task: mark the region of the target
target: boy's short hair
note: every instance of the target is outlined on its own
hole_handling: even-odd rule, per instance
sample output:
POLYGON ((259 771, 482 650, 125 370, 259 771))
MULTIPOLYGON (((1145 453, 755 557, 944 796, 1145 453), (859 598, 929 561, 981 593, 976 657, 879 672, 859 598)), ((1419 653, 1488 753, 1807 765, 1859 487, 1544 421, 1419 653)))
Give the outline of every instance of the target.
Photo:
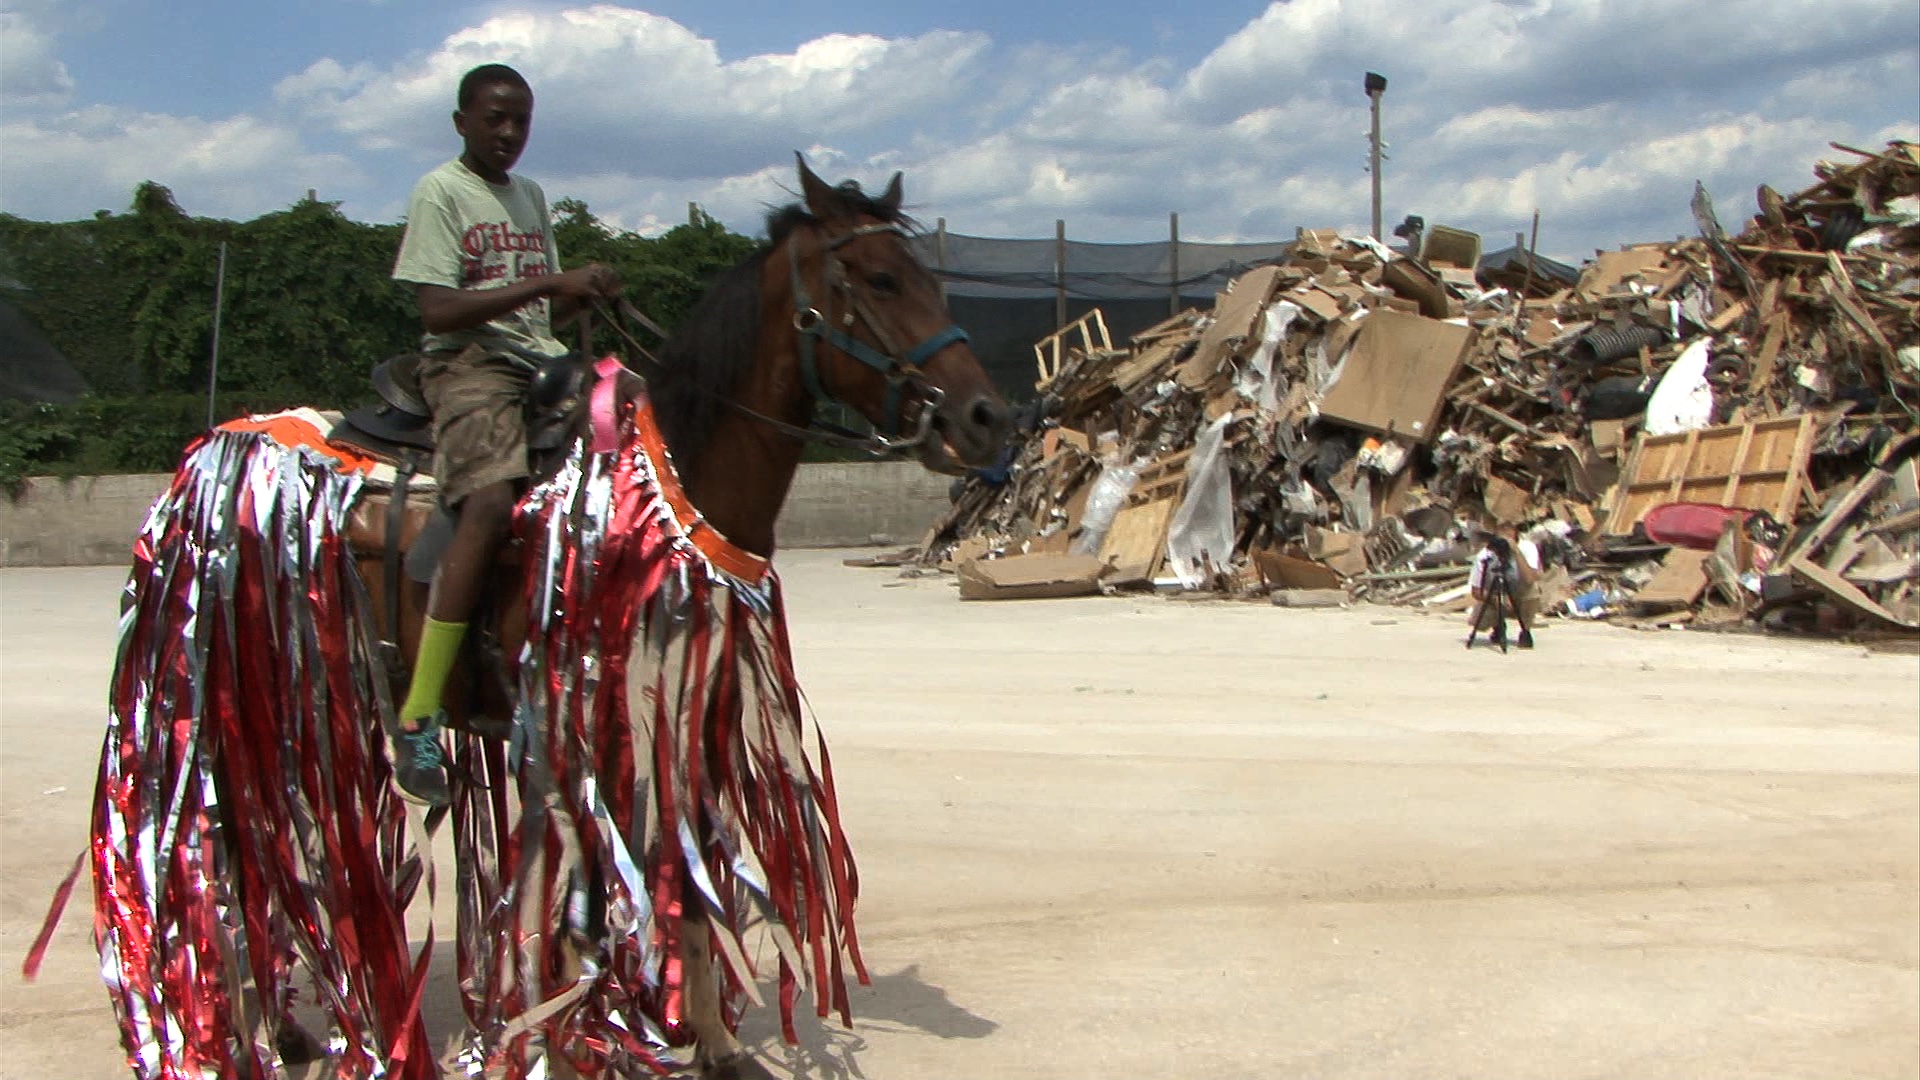
POLYGON ((490 63, 473 68, 464 75, 459 85, 457 103, 458 109, 465 110, 484 87, 499 83, 514 85, 531 93, 531 87, 525 78, 513 68, 500 63, 490 63))

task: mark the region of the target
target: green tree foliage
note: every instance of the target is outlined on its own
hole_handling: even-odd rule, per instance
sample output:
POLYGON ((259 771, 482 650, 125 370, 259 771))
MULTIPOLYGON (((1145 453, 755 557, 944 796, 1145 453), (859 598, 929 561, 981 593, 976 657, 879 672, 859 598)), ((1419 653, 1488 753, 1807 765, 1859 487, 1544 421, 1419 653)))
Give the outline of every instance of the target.
MULTIPOLYGON (((697 209, 689 222, 651 239, 631 232, 613 232, 594 217, 585 201, 564 198, 553 205, 555 241, 567 266, 601 261, 620 272, 628 295, 654 320, 670 330, 683 320, 715 275, 753 255, 758 242, 730 231, 697 209)), ((610 338, 603 333, 595 343, 602 348, 614 347, 610 338)))
MULTIPOLYGON (((350 221, 332 203, 308 200, 244 223, 185 215, 165 187, 149 182, 137 187, 128 212, 52 224, 0 214, 0 283, 14 302, 77 368, 93 392, 71 407, 0 402, 0 485, 37 473, 170 471, 184 446, 204 428, 220 245, 227 245, 217 380, 217 418, 302 404, 339 410, 371 398, 366 372, 378 359, 416 347, 420 328, 410 291, 388 278, 403 228, 350 221)), ((608 228, 578 199, 554 204, 556 240, 566 268, 599 261, 619 269, 636 304, 668 329, 679 324, 716 273, 752 255, 758 242, 729 231, 704 213, 656 238, 608 228)))

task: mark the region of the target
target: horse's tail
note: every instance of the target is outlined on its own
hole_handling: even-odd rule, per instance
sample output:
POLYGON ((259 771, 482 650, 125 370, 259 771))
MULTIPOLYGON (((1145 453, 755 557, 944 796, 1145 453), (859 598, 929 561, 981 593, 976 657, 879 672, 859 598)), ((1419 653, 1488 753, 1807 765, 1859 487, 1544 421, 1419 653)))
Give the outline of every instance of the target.
POLYGON ((97 944, 136 1076, 273 1075, 274 1042, 293 1005, 295 967, 307 969, 330 1025, 338 1076, 424 1078, 439 1074, 417 1015, 426 966, 409 959, 404 913, 424 869, 403 808, 391 791, 382 722, 392 709, 366 632, 367 599, 343 535, 361 482, 309 451, 284 447, 259 434, 217 430, 194 445, 137 539, 134 566, 126 588, 89 854, 97 890, 97 944))

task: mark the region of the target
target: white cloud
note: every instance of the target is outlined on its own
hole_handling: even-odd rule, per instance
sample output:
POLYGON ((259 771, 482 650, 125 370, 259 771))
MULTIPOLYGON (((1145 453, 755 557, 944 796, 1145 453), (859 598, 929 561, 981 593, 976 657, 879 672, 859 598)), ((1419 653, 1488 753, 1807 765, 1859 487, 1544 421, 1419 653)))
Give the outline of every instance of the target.
MULTIPOLYGON (((418 172, 458 150, 448 119, 458 76, 477 63, 507 61, 529 76, 539 104, 525 168, 555 196, 580 195, 613 224, 652 231, 681 222, 692 200, 740 231, 755 231, 766 205, 791 198, 793 149, 804 148, 822 175, 878 184, 902 168, 910 206, 962 233, 1046 237, 1063 217, 1074 239, 1147 240, 1162 236, 1171 210, 1190 239, 1281 239, 1298 226, 1360 227, 1370 215, 1363 71, 1387 74, 1385 211, 1483 231, 1496 247, 1540 210, 1547 251, 1564 257, 1690 230, 1687 204, 1695 178, 1709 185, 1730 224, 1749 211, 1755 183, 1801 189, 1829 140, 1872 146, 1920 127, 1920 31, 1910 0, 1833 0, 1813 13, 1799 0, 1728 0, 1710 14, 1653 0, 1289 0, 1271 5, 1191 67, 1104 49, 1060 49, 948 30, 900 38, 834 33, 781 52, 724 61, 720 45, 661 15, 610 5, 497 14, 397 63, 340 54, 279 80, 252 111, 214 120, 40 107, 7 115, 4 205, 14 212, 71 213, 124 202, 131 185, 152 172, 193 208, 232 216, 284 205, 311 185, 347 199, 348 213, 391 220, 418 172)), ((82 100, 44 37, 9 36, 8 77, 82 100)))
POLYGON ((639 10, 601 5, 558 13, 503 14, 449 37, 434 51, 377 74, 327 58, 275 88, 282 103, 296 104, 368 150, 410 152, 418 161, 441 157, 458 148, 447 121, 460 75, 482 62, 505 62, 524 73, 535 90, 537 112, 527 168, 562 173, 600 173, 615 168, 637 177, 678 181, 741 175, 814 140, 912 127, 960 101, 988 42, 984 35, 943 31, 893 41, 869 35, 829 35, 804 44, 791 53, 722 62, 716 45, 671 20, 639 10))
POLYGON ((0 11, 0 102, 10 110, 25 107, 64 104, 72 94, 74 83, 65 65, 54 55, 54 40, 21 10, 0 11))
POLYGON ((353 186, 364 181, 360 168, 347 157, 308 150, 291 131, 244 116, 212 121, 94 106, 40 119, 13 119, 0 124, 0 142, 8 148, 0 160, 0 190, 4 190, 8 211, 30 217, 71 219, 97 210, 126 208, 132 191, 143 180, 153 180, 172 188, 188 212, 245 218, 285 207, 303 197, 308 187, 353 186))

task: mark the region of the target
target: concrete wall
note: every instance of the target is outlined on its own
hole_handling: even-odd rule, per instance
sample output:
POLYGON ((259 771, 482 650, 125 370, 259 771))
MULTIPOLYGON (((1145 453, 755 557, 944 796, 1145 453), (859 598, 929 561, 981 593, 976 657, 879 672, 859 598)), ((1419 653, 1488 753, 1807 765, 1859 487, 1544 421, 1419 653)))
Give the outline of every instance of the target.
POLYGON ((139 474, 62 479, 30 478, 17 499, 0 494, 0 566, 129 565, 133 537, 143 524, 153 503, 167 490, 172 476, 164 474, 139 474))
POLYGON ((950 507, 948 492, 952 478, 932 473, 917 464, 904 462, 802 464, 787 499, 776 532, 779 546, 792 548, 915 544, 950 507))
MULTIPOLYGON (((59 479, 31 478, 17 500, 0 493, 0 566, 122 565, 129 561, 132 540, 154 502, 165 492, 172 478, 164 473, 59 479)), ((947 508, 949 478, 932 474, 915 464, 890 462, 849 464, 802 464, 777 528, 780 545, 794 548, 916 543, 947 508)))

